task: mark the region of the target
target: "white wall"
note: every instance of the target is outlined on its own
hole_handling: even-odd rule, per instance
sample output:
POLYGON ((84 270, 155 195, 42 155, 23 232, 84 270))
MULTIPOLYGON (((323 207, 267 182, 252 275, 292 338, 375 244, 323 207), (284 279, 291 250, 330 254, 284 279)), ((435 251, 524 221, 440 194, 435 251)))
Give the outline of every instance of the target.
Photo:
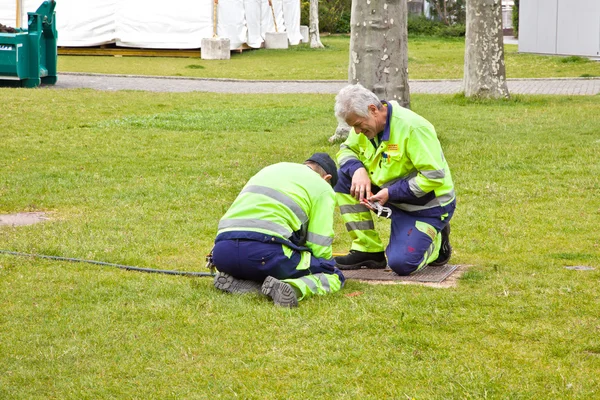
POLYGON ((520 0, 519 30, 519 52, 600 57, 600 0, 520 0))

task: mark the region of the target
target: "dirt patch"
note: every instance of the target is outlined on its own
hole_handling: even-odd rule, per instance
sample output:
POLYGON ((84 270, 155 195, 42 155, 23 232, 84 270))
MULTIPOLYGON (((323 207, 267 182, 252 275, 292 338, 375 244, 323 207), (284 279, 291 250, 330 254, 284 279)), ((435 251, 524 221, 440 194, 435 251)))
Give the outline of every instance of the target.
POLYGON ((387 285, 401 284, 410 285, 419 285, 438 288, 444 288, 455 287, 458 283, 459 279, 470 266, 468 265, 458 265, 457 269, 443 281, 438 283, 428 282, 409 281, 391 280, 358 280, 361 282, 370 284, 387 285))
POLYGON ((0 23, 0 33, 17 33, 17 31, 16 29, 12 27, 6 26, 0 23))
POLYGON ((5 214, 0 214, 0 226, 22 226, 31 225, 45 221, 50 219, 45 212, 28 212, 27 213, 5 214))

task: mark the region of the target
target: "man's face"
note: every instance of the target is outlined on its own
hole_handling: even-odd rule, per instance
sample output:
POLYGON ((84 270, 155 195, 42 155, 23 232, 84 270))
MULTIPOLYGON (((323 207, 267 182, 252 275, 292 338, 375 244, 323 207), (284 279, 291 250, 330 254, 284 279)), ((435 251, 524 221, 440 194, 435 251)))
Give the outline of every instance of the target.
POLYGON ((373 139, 379 132, 383 131, 385 124, 385 116, 383 116, 383 123, 382 120, 381 111, 379 110, 374 106, 369 106, 368 117, 357 116, 355 113, 349 113, 346 119, 346 123, 353 128, 357 134, 363 134, 369 139, 373 139))

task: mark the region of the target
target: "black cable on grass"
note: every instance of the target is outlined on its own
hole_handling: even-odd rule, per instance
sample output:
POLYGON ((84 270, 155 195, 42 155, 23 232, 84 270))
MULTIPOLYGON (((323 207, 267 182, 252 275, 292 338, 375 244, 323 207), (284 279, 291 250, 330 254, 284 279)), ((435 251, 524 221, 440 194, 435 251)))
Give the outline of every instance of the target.
POLYGON ((19 256, 64 261, 86 263, 105 266, 109 266, 131 271, 162 274, 186 276, 206 277, 210 276, 211 278, 214 274, 206 272, 193 272, 169 270, 165 270, 145 268, 124 265, 104 262, 100 261, 54 256, 23 253, 5 250, 0 250, 0 254, 7 254, 15 256, 19 256))

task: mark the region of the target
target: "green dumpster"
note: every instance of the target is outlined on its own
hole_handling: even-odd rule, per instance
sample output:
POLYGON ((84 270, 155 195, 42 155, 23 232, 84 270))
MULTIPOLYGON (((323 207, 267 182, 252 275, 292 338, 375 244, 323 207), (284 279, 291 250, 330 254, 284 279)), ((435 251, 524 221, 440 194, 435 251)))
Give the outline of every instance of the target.
POLYGON ((49 84, 55 84, 57 80, 57 35, 55 17, 55 1, 44 1, 35 13, 28 12, 28 30, 17 29, 15 33, 0 33, 0 86, 10 86, 37 87, 40 83, 49 84))

